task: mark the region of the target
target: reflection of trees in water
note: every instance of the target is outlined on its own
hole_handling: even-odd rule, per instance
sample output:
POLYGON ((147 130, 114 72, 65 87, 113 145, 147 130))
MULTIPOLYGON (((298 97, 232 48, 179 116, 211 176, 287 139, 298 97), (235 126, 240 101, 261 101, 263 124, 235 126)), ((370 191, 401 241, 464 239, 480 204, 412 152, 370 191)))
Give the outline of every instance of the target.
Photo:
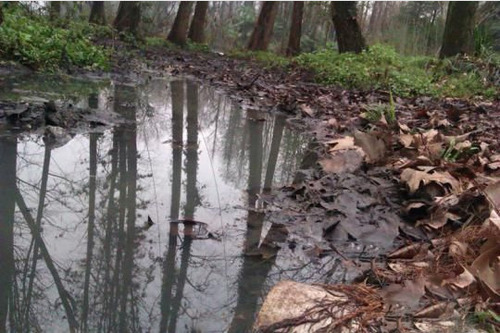
MULTIPOLYGON (((222 268, 213 260, 226 260, 196 253, 197 244, 192 237, 193 224, 171 223, 167 247, 162 269, 161 294, 158 299, 146 298, 145 292, 153 277, 155 261, 138 261, 146 250, 140 243, 145 237, 144 230, 136 228, 137 206, 145 204, 139 196, 138 175, 137 126, 132 122, 116 126, 111 134, 90 134, 84 155, 75 150, 76 159, 89 167, 88 172, 75 175, 65 175, 62 166, 50 157, 55 153, 48 147, 44 149, 44 159, 31 166, 30 158, 19 154, 18 170, 36 168, 43 173, 39 179, 19 180, 20 194, 17 199, 24 222, 15 228, 30 228, 31 236, 20 240, 20 251, 16 252, 16 270, 0 272, 0 279, 6 280, 10 274, 17 274, 10 285, 2 283, 0 292, 12 295, 7 306, 12 309, 10 325, 20 329, 43 330, 57 317, 66 316, 64 327, 79 327, 81 331, 114 332, 149 330, 152 325, 159 325, 161 331, 175 332, 176 326, 190 321, 189 305, 200 295, 209 292, 215 270, 222 268), (56 228, 68 234, 78 229, 84 245, 78 254, 61 254, 43 242, 43 230, 39 236, 40 224, 55 233, 56 228), (70 224, 61 223, 54 218, 53 204, 73 216, 70 224), (55 261, 50 252, 57 258, 63 257, 64 263, 55 261), (33 217, 31 207, 38 207, 33 217)), ((296 152, 302 149, 302 141, 285 129, 283 118, 261 122, 262 113, 236 111, 228 99, 207 89, 198 90, 195 84, 174 80, 171 84, 172 100, 171 119, 160 118, 166 124, 171 124, 172 135, 170 219, 193 219, 200 202, 198 168, 200 143, 211 153, 222 157, 223 177, 248 189, 248 205, 253 207, 258 194, 272 183, 272 178, 286 179, 296 163, 296 152), (182 181, 183 171, 185 175, 185 190, 182 181), (181 203, 182 192, 187 198, 181 203), (198 126, 204 132, 199 135, 198 126)), ((219 305, 218 309, 202 310, 217 313, 229 312, 236 301, 235 316, 231 328, 250 327, 260 294, 275 259, 261 260, 258 246, 263 227, 264 214, 249 211, 246 223, 245 252, 236 288, 239 295, 232 303, 219 305)), ((152 125, 161 133, 169 132, 138 108, 136 90, 130 87, 115 86, 114 110, 131 120, 143 117, 142 128, 152 125)), ((92 108, 104 98, 91 96, 87 104, 92 108)), ((1 243, 1 255, 9 256, 9 242, 1 243)), ((8 228, 2 226, 1 237, 13 237, 8 228)), ((1 217, 9 216, 6 208, 9 202, 5 200, 1 217)), ((0 306, 0 319, 4 320, 5 301, 0 306)), ((14 151, 13 157, 15 171, 16 155, 14 151)), ((170 164, 164 168, 167 174, 170 164)))
MULTIPOLYGON (((220 152, 225 163, 221 172, 225 177, 239 187, 244 187, 244 181, 248 173, 249 157, 247 153, 249 142, 249 129, 245 124, 251 116, 249 116, 250 111, 241 110, 235 106, 234 102, 211 89, 202 89, 200 100, 206 102, 200 109, 200 124, 206 138, 207 143, 210 147, 209 151, 213 155, 215 151, 220 152)), ((283 117, 271 117, 265 113, 260 113, 253 121, 263 122, 263 131, 262 136, 263 144, 264 166, 276 164, 275 181, 281 185, 292 181, 294 171, 299 163, 306 142, 304 138, 294 133, 285 127, 285 121, 283 117), (267 160, 270 156, 276 156, 276 162, 267 160), (272 149, 278 149, 279 154, 275 155, 272 149), (272 142, 279 142, 279 145, 272 146, 272 142)))

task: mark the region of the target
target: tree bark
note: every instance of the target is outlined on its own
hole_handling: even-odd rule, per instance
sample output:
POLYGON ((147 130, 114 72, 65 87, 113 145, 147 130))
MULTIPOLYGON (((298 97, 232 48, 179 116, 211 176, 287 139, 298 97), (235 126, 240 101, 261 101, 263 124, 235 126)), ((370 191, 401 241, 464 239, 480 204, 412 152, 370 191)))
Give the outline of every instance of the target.
POLYGON ((474 40, 473 35, 473 31, 475 24, 475 14, 478 7, 478 2, 470 1, 450 1, 448 8, 447 15, 440 54, 440 58, 450 57, 459 54, 468 54, 473 52, 473 44, 474 40))
POLYGON ((91 11, 89 19, 89 22, 92 23, 100 25, 106 25, 105 10, 104 5, 104 1, 93 1, 92 4, 91 11))
POLYGON ((192 41, 196 43, 205 43, 205 36, 204 29, 205 31, 206 14, 208 9, 209 1, 197 1, 196 3, 194 15, 192 19, 188 35, 188 38, 192 41))
POLYGON ((137 31, 140 20, 141 13, 139 1, 120 1, 118 9, 118 12, 113 24, 116 29, 121 32, 123 31, 127 31, 135 35, 137 31))
POLYGON ((61 7, 61 2, 59 1, 51 1, 50 4, 49 12, 50 20, 53 21, 59 18, 60 17, 61 7))
POLYGON ((182 46, 187 43, 187 35, 189 27, 189 20, 193 3, 194 2, 188 1, 181 1, 172 27, 168 36, 167 40, 175 44, 182 46))
POLYGON ((331 1, 331 11, 333 23, 335 28, 339 52, 340 53, 348 52, 361 53, 366 47, 365 40, 361 32, 357 19, 357 10, 355 1, 331 1))
POLYGON ((255 25, 247 47, 248 50, 256 51, 259 50, 264 51, 268 48, 272 35, 274 26, 274 22, 276 17, 279 3, 274 1, 265 1, 262 5, 259 16, 255 25))
POLYGON ((286 56, 294 56, 300 54, 300 44, 302 28, 302 23, 304 3, 303 1, 297 1, 293 3, 293 8, 288 45, 286 52, 286 56))

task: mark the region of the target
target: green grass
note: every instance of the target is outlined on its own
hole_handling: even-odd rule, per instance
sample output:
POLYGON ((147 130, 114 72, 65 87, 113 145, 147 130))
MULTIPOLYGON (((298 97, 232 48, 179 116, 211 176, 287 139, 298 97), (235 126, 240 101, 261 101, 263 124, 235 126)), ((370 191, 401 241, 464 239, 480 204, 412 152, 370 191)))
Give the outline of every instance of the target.
POLYGON ((470 98, 476 96, 483 96, 490 99, 499 97, 499 87, 488 81, 489 73, 500 67, 495 57, 488 60, 465 58, 455 58, 444 60, 424 56, 412 57, 399 55, 392 47, 378 44, 372 46, 366 51, 360 54, 345 53, 341 54, 334 50, 327 50, 299 55, 295 60, 298 65, 311 70, 315 73, 317 82, 329 85, 337 85, 346 88, 366 90, 378 89, 389 90, 398 96, 408 97, 424 95, 444 97, 457 97, 470 98))
POLYGON ((50 23, 47 18, 40 16, 28 15, 20 8, 15 7, 4 11, 4 21, 0 28, 0 58, 15 61, 39 70, 54 71, 63 67, 75 66, 79 67, 108 69, 108 53, 102 48, 94 45, 91 40, 94 31, 102 34, 102 29, 88 24, 71 22, 65 29, 50 23))

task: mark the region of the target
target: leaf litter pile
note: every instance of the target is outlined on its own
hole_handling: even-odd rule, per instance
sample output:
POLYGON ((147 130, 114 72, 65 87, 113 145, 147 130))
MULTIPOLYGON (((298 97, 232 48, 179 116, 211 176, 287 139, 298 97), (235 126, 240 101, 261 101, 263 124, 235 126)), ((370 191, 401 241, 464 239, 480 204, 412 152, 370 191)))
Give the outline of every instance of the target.
POLYGON ((388 92, 372 91, 366 92, 350 91, 313 84, 308 73, 289 67, 288 72, 262 68, 255 64, 214 55, 157 53, 148 54, 150 67, 172 74, 192 75, 225 90, 245 109, 251 108, 272 109, 292 114, 288 121, 291 126, 310 133, 314 139, 293 184, 283 188, 272 196, 263 196, 269 218, 272 222, 286 227, 289 236, 286 242, 290 249, 300 251, 312 259, 338 255, 347 269, 346 283, 329 286, 312 285, 329 294, 342 294, 354 302, 350 308, 343 297, 341 302, 313 306, 292 318, 276 318, 270 326, 257 327, 262 331, 300 332, 299 325, 324 323, 318 331, 328 332, 334 329, 377 331, 459 331, 468 314, 474 313, 491 330, 499 330, 500 294, 500 155, 499 149, 500 123, 500 103, 494 102, 426 98, 401 99, 388 92), (342 311, 331 312, 341 304, 345 304, 342 311))

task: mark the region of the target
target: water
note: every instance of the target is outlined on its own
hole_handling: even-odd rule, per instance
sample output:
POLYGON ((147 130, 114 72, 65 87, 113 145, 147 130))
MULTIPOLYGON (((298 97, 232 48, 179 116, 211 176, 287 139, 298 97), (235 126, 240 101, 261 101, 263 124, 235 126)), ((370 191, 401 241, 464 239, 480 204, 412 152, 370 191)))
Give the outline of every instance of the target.
POLYGON ((187 80, 152 80, 138 88, 109 82, 51 81, 30 77, 29 81, 11 80, 0 89, 0 98, 31 100, 54 98, 80 106, 113 111, 132 121, 105 130, 78 134, 62 147, 46 147, 41 134, 0 134, 0 263, 0 325, 9 331, 58 332, 78 331, 107 332, 245 332, 250 329, 263 296, 278 280, 286 278, 311 282, 324 282, 336 261, 316 262, 294 255, 288 247, 278 248, 266 241, 266 235, 278 236, 281 230, 266 223, 265 215, 254 207, 259 206, 258 194, 291 182, 307 143, 304 138, 288 129, 284 118, 250 110, 244 111, 224 96, 211 89, 187 80), (148 215, 154 224, 148 227, 148 215))

